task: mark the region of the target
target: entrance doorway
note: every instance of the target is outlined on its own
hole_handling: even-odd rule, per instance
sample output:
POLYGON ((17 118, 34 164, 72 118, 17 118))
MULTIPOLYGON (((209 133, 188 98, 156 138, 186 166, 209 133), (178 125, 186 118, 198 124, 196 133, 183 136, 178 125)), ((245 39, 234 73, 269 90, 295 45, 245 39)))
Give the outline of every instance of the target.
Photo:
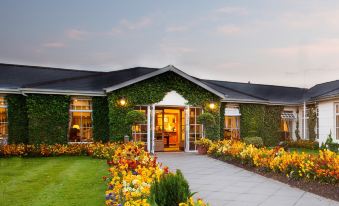
POLYGON ((184 151, 185 143, 185 112, 184 108, 157 107, 156 106, 155 113, 155 122, 154 120, 155 126, 154 130, 155 138, 154 142, 155 144, 155 151, 184 151))

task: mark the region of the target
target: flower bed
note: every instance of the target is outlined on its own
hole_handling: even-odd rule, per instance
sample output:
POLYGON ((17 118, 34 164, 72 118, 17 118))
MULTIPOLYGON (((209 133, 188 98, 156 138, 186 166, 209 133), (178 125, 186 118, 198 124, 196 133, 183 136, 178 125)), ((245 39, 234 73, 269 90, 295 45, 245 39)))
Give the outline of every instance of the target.
MULTIPOLYGON (((135 143, 128 143, 122 145, 116 149, 112 159, 107 162, 111 167, 109 168, 110 176, 105 178, 108 182, 108 189, 106 192, 106 205, 140 205, 144 206, 153 205, 149 203, 151 185, 155 179, 159 181, 162 176, 169 173, 168 167, 161 167, 161 163, 158 163, 156 157, 151 155, 143 149, 143 145, 135 143)), ((202 206, 207 205, 201 200, 194 202, 192 198, 189 198, 186 203, 180 203, 181 206, 202 206)))
POLYGON ((282 148, 269 149, 267 148, 257 148, 252 145, 247 145, 244 143, 237 141, 224 140, 224 141, 215 142, 209 149, 208 154, 217 158, 233 160, 239 161, 243 164, 260 169, 262 171, 268 171, 282 174, 291 179, 305 179, 314 181, 331 183, 336 184, 339 182, 339 154, 326 150, 320 150, 318 155, 293 152, 291 153, 287 152, 282 148))

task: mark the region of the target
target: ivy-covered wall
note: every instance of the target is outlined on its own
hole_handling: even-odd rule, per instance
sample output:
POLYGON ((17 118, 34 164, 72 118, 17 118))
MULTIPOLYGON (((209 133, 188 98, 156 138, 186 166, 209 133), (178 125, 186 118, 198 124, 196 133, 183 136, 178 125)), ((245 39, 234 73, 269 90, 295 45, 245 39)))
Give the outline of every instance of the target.
POLYGON ((28 125, 27 112, 26 101, 26 97, 22 95, 11 94, 6 96, 6 97, 8 104, 8 142, 12 144, 24 143, 28 143, 28 125))
POLYGON ((28 125, 29 143, 32 144, 38 144, 43 143, 48 144, 63 143, 67 143, 67 137, 69 118, 69 108, 70 98, 69 96, 55 95, 34 95, 36 94, 27 96, 28 125))
POLYGON ((242 138, 247 137, 257 136, 262 137, 265 145, 270 146, 277 145, 280 139, 280 135, 281 129, 280 130, 281 118, 281 113, 284 107, 280 106, 270 106, 255 104, 241 104, 240 107, 241 118, 240 121, 240 129, 242 138))
POLYGON ((308 105, 309 112, 308 116, 309 115, 308 123, 309 125, 308 124, 309 139, 313 141, 315 141, 317 135, 315 130, 316 130, 317 117, 316 110, 316 105, 308 105))
POLYGON ((146 105, 160 102, 169 91, 176 91, 186 99, 191 106, 200 106, 204 108, 204 110, 210 112, 215 115, 217 122, 216 135, 215 139, 220 137, 220 98, 199 86, 172 72, 167 72, 157 76, 120 89, 108 94, 109 110, 110 136, 112 140, 122 140, 123 136, 130 133, 130 129, 125 121, 125 117, 128 111, 133 110, 133 107, 137 105, 146 105), (121 106, 117 103, 122 96, 126 99, 127 103, 125 106, 121 106), (211 111, 208 106, 210 102, 214 102, 216 104, 216 108, 211 111))
POLYGON ((98 141, 107 142, 109 139, 109 127, 108 108, 108 104, 107 97, 94 97, 92 98, 93 116, 93 137, 94 141, 98 141))

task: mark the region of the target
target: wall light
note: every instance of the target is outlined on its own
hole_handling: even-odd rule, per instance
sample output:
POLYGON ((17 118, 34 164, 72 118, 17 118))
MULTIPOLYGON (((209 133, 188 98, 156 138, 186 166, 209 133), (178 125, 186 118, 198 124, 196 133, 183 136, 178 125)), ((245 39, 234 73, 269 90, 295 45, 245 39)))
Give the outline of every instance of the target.
POLYGON ((125 106, 126 104, 127 103, 125 98, 121 98, 119 101, 119 103, 121 106, 125 106))
POLYGON ((215 104, 213 102, 209 104, 209 108, 212 109, 216 108, 215 107, 215 104))

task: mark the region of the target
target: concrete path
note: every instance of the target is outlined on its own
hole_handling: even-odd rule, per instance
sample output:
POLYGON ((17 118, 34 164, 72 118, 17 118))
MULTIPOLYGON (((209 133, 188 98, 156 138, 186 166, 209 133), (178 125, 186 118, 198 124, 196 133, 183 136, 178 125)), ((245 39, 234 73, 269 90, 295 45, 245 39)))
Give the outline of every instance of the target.
POLYGON ((240 168, 205 156, 198 155, 194 153, 157 153, 160 162, 168 166, 171 170, 180 169, 183 173, 189 182, 191 190, 199 193, 194 197, 201 197, 213 206, 255 206, 327 206, 331 205, 339 206, 339 202, 327 199, 289 186, 289 185, 267 178, 240 168))

